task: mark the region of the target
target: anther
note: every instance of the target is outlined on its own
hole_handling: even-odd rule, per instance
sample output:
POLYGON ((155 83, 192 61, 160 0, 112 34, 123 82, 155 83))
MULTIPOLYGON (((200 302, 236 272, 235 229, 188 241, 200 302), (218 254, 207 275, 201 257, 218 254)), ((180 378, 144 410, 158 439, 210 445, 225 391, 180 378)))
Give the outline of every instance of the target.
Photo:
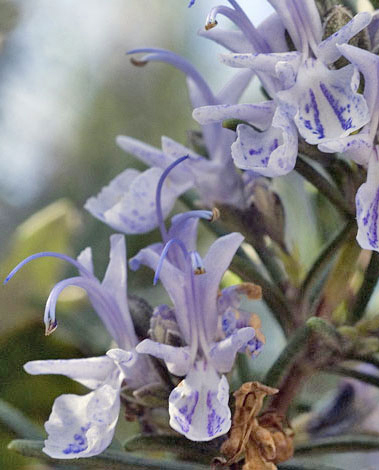
POLYGON ((53 333, 56 329, 58 325, 56 320, 52 320, 50 318, 46 324, 45 329, 45 336, 48 336, 53 333))
POLYGON ((192 268, 194 274, 197 275, 204 274, 206 273, 202 259, 199 254, 198 252, 194 251, 190 253, 192 268))
POLYGON ((130 61, 134 66, 141 67, 143 67, 148 64, 148 61, 144 60, 139 60, 131 56, 130 61))
POLYGON ((214 207, 212 210, 212 219, 211 217, 210 222, 214 222, 218 220, 220 217, 220 210, 218 208, 214 207))
POLYGON ((205 30, 207 31, 213 28, 218 25, 218 22, 215 20, 211 21, 209 21, 205 26, 205 30))

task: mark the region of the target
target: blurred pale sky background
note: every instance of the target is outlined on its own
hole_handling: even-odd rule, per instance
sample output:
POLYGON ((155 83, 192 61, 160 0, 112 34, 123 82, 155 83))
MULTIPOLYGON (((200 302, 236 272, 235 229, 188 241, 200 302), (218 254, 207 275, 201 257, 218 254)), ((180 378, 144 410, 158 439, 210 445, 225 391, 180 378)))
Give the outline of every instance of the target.
MULTIPOLYGON (((1 55, 0 90, 1 113, 0 132, 0 170, 1 196, 9 203, 16 206, 28 204, 48 185, 52 174, 65 164, 62 155, 69 151, 77 138, 80 121, 85 118, 86 109, 102 85, 111 78, 128 84, 127 90, 132 95, 141 83, 141 73, 134 71, 124 53, 129 49, 142 46, 163 46, 184 54, 200 67, 204 74, 216 88, 221 86, 229 70, 217 63, 217 47, 204 39, 196 37, 196 30, 202 27, 210 7, 221 2, 198 0, 196 7, 188 9, 185 0, 142 0, 126 2, 122 0, 57 0, 21 0, 14 2, 19 8, 18 26, 8 36, 1 55), (57 159, 57 142, 60 149, 57 159)), ((244 1, 240 4, 253 12, 256 24, 269 13, 270 8, 265 1, 244 1)), ((134 110, 148 118, 149 109, 134 110)), ((175 99, 176 90, 172 90, 170 98, 175 99)), ((104 146, 112 146, 112 142, 104 142, 104 146)))

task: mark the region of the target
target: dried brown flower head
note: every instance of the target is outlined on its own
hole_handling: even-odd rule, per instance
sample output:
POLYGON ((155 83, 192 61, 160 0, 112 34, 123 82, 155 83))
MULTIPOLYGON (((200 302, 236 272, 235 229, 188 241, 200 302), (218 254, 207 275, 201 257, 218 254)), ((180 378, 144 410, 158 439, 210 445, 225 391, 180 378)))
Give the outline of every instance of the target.
POLYGON ((264 385, 258 382, 249 382, 244 384, 234 393, 235 401, 235 409, 232 426, 228 440, 221 446, 221 453, 227 457, 223 464, 229 466, 245 458, 243 470, 277 470, 276 464, 287 460, 293 456, 293 432, 288 426, 283 424, 283 419, 274 412, 267 412, 258 417, 265 397, 276 394, 278 390, 264 385))

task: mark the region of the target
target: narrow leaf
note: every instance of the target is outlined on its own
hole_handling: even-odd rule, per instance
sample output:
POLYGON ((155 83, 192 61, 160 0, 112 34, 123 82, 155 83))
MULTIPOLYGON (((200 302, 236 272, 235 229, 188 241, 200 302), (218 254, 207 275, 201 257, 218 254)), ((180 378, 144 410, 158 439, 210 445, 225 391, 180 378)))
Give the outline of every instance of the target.
POLYGON ((22 412, 5 401, 0 399, 0 421, 16 434, 18 437, 35 439, 39 439, 43 438, 43 431, 36 425, 30 420, 24 416, 22 412))
POLYGON ((311 442, 301 444, 296 447, 296 455, 312 452, 312 453, 317 452, 323 453, 324 452, 349 452, 360 451, 358 452, 366 451, 379 450, 379 436, 367 435, 344 435, 328 438, 318 439, 310 441, 311 442))
POLYGON ((360 371, 340 366, 336 366, 325 371, 325 372, 350 377, 361 381, 374 386, 379 387, 379 377, 377 376, 361 372, 360 371))
POLYGON ((14 440, 8 446, 9 449, 17 452, 22 455, 42 459, 57 467, 62 465, 73 464, 78 467, 95 468, 103 470, 105 468, 108 470, 166 470, 209 470, 209 466, 195 465, 191 463, 162 460, 147 459, 139 457, 122 452, 111 450, 107 450, 101 454, 93 458, 85 458, 73 460, 71 459, 52 459, 42 452, 43 445, 43 441, 25 440, 14 440))

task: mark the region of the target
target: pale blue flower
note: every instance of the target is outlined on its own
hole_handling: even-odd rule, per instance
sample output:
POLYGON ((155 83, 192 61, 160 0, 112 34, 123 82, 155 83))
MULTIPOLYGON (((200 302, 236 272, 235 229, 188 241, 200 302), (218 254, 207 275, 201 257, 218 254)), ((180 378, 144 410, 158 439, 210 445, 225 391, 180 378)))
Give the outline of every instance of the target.
MULTIPOLYGON (((212 213, 205 211, 194 211, 174 216, 171 227, 167 233, 162 220, 160 225, 164 242, 155 244, 141 250, 130 262, 131 269, 136 270, 142 265, 147 265, 156 272, 155 281, 160 278, 174 305, 174 315, 184 344, 180 348, 146 339, 137 346, 137 352, 149 354, 164 360, 170 372, 179 376, 185 376, 184 380, 170 393, 169 402, 170 425, 191 440, 206 441, 224 434, 229 430, 231 423, 228 402, 228 384, 224 374, 232 369, 236 353, 247 348, 252 355, 261 348, 261 344, 254 341, 256 334, 255 329, 248 325, 235 326, 227 333, 221 328, 222 316, 235 299, 230 293, 224 297, 224 305, 219 304, 219 285, 222 277, 243 239, 242 234, 234 233, 222 237, 213 243, 203 260, 196 250, 197 226, 199 218, 212 219, 212 213)), ((156 314, 160 314, 163 307, 158 309, 156 314)))
MULTIPOLYGON (((273 99, 275 106, 270 127, 259 126, 259 104, 254 115, 246 119, 249 123, 258 128, 261 132, 242 124, 237 127, 237 140, 232 149, 234 162, 239 168, 252 170, 265 176, 280 176, 292 170, 296 162, 297 150, 297 130, 309 144, 319 145, 345 138, 366 124, 370 118, 366 101, 357 91, 359 83, 359 73, 352 64, 340 70, 332 70, 327 67, 341 56, 339 45, 347 42, 370 23, 371 17, 370 13, 360 13, 333 35, 322 41, 322 28, 320 16, 313 0, 271 0, 270 2, 277 11, 267 22, 266 32, 276 37, 274 31, 280 19, 283 27, 278 29, 280 40, 271 44, 263 34, 265 29, 254 28, 236 3, 233 9, 225 7, 217 7, 211 11, 208 23, 216 22, 216 15, 221 13, 233 18, 245 40, 250 40, 251 51, 236 54, 236 46, 231 46, 228 38, 222 42, 234 53, 222 56, 222 61, 230 66, 250 69, 256 73, 266 91, 273 99), (289 51, 283 33, 286 29, 297 51, 289 51)), ((209 123, 216 119, 210 106, 203 113, 209 123)), ((262 119, 264 123, 266 103, 262 103, 262 119)), ((236 116, 240 105, 236 105, 230 117, 236 116)), ((200 122, 204 122, 197 114, 200 110, 195 110, 194 115, 200 122)), ((220 38, 224 33, 219 33, 218 40, 221 44, 220 38)))
MULTIPOLYGON (((190 159, 172 172, 165 182, 165 188, 162 201, 162 210, 165 217, 169 214, 177 198, 190 188, 196 188, 204 205, 210 207, 218 203, 226 203, 242 209, 245 205, 244 184, 242 176, 235 171, 230 155, 230 148, 233 141, 233 134, 222 127, 221 123, 210 123, 202 127, 202 133, 209 158, 205 158, 167 137, 162 137, 162 151, 128 136, 117 136, 117 143, 125 151, 135 156, 151 168, 142 173, 133 169, 127 169, 117 177, 95 197, 91 197, 85 204, 85 208, 93 215, 116 230, 126 233, 141 233, 149 231, 157 226, 155 203, 155 194, 158 181, 164 170, 178 158, 184 155, 189 155, 190 159)), ((236 103, 254 75, 250 70, 240 72, 215 96, 200 74, 188 61, 174 53, 160 49, 135 49, 130 54, 144 53, 145 55, 140 59, 141 63, 158 61, 170 64, 185 73, 191 100, 193 107, 222 103, 236 103)))
POLYGON ((6 282, 26 263, 37 258, 51 256, 68 261, 78 269, 80 275, 58 282, 53 288, 46 303, 45 316, 46 333, 50 334, 56 327, 55 308, 60 293, 68 286, 76 286, 85 290, 94 309, 117 344, 115 348, 109 350, 105 356, 83 359, 30 361, 23 366, 29 374, 57 374, 67 376, 93 390, 84 396, 72 395, 62 395, 56 399, 49 420, 44 424, 48 435, 43 451, 51 457, 68 459, 82 457, 90 457, 101 453, 112 441, 120 409, 120 397, 121 387, 135 390, 149 383, 160 382, 148 358, 138 355, 134 349, 138 342, 127 303, 127 274, 125 241, 123 235, 111 235, 110 261, 102 283, 94 276, 91 249, 87 247, 76 260, 58 253, 45 252, 33 255, 22 262, 7 277, 6 282))

